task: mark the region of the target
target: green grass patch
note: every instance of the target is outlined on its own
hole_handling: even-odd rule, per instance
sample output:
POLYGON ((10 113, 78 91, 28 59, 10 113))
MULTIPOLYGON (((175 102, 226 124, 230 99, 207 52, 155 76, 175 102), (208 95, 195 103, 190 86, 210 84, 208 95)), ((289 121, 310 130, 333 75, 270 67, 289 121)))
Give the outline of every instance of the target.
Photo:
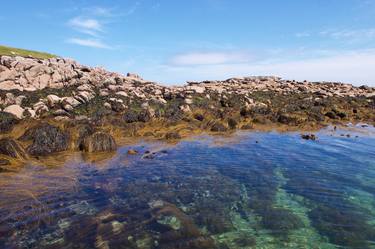
POLYGON ((0 45, 0 55, 13 56, 31 57, 39 59, 47 59, 52 58, 57 56, 52 54, 47 53, 29 50, 14 48, 0 45))

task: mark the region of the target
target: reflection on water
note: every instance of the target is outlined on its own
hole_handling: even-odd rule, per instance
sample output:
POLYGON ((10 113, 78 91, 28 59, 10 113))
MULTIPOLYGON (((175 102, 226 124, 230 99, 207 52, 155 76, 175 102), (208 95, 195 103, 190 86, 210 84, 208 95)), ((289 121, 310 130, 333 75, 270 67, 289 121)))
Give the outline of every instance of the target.
POLYGON ((0 175, 0 248, 159 248, 163 249, 192 248, 375 248, 375 134, 372 128, 361 128, 361 133, 356 130, 331 132, 327 129, 320 132, 317 141, 302 140, 297 133, 241 133, 225 142, 224 138, 202 137, 167 147, 160 143, 141 143, 130 148, 140 151, 139 155, 127 155, 129 147, 122 147, 113 159, 104 163, 88 163, 77 157, 72 158, 63 166, 53 167, 29 166, 16 174, 4 173, 0 175))

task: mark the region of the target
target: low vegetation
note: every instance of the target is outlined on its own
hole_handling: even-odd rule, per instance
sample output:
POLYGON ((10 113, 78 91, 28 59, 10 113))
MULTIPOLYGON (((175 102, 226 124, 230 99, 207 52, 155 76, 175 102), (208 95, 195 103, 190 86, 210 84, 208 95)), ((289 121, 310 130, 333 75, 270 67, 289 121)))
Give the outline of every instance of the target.
POLYGON ((13 56, 32 57, 38 59, 46 59, 56 57, 56 55, 51 54, 47 53, 29 50, 22 49, 4 46, 0 45, 0 55, 13 56))

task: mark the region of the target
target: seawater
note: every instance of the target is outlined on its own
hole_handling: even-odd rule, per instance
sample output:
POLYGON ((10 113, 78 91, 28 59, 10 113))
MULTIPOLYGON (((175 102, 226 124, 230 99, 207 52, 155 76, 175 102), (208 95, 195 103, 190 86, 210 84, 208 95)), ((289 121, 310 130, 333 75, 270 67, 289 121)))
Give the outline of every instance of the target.
POLYGON ((375 129, 370 127, 353 127, 346 130, 325 129, 317 133, 318 139, 314 141, 302 140, 299 133, 256 132, 238 133, 230 137, 201 136, 172 145, 156 142, 141 142, 135 145, 121 147, 112 159, 102 162, 88 162, 78 155, 69 157, 63 165, 50 166, 28 165, 18 173, 0 173, 0 248, 159 248, 163 249, 204 248, 236 249, 245 248, 375 248, 375 129), (138 155, 128 155, 128 149, 138 150, 138 155))

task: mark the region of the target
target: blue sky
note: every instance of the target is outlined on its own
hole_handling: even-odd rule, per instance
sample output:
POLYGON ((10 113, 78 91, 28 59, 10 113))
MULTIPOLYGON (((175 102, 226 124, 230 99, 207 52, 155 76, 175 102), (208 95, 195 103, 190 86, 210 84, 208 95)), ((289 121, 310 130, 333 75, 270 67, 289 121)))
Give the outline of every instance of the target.
POLYGON ((110 70, 122 73, 135 72, 147 79, 162 82, 166 84, 181 84, 188 80, 223 79, 236 76, 261 75, 277 75, 288 79, 340 81, 358 84, 375 85, 375 1, 369 0, 195 0, 186 1, 166 0, 109 0, 105 1, 91 0, 72 0, 56 1, 46 0, 20 1, 3 1, 0 16, 0 44, 49 52, 66 57, 73 58, 83 64, 94 66, 102 66, 110 70))

